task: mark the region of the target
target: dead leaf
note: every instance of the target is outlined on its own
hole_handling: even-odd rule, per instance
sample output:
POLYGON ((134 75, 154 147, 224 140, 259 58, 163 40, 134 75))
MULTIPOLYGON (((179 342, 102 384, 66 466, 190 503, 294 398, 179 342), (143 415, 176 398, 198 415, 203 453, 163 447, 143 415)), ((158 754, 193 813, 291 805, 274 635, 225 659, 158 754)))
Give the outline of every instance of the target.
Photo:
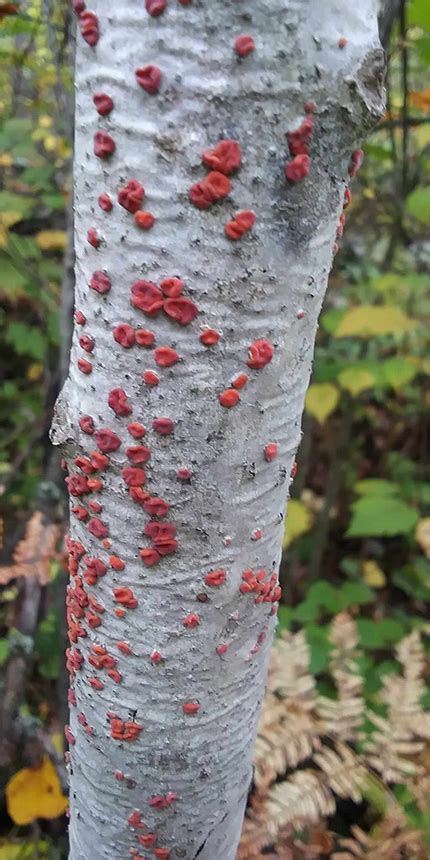
POLYGON ((56 556, 56 547, 61 535, 61 529, 58 524, 50 523, 45 523, 43 515, 40 511, 36 511, 28 522, 24 536, 17 546, 14 552, 12 565, 0 567, 0 585, 5 585, 15 578, 24 577, 36 577, 38 582, 42 585, 46 585, 50 581, 51 571, 51 562, 56 556))

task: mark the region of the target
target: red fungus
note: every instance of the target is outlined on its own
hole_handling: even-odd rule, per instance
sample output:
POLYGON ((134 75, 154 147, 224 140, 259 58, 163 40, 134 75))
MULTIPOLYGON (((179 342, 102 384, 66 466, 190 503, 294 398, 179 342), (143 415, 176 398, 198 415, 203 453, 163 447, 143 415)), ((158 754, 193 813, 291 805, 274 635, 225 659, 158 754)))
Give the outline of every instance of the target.
POLYGON ((164 417, 156 418, 152 421, 152 426, 154 431, 161 435, 167 435, 171 434, 174 430, 174 422, 170 418, 164 417))
POLYGON ((160 561, 161 557, 160 553, 154 548, 141 548, 139 552, 140 557, 146 566, 154 566, 160 561))
POLYGON ((201 343, 206 346, 210 346, 215 345, 219 341, 221 337, 221 333, 211 328, 207 328, 202 331, 199 337, 201 343))
POLYGON ((133 422, 128 425, 127 429, 130 434, 135 438, 140 438, 146 435, 146 429, 143 425, 138 422, 133 422))
POLYGON ((180 296, 176 298, 167 298, 164 302, 163 309, 166 314, 181 325, 187 325, 194 320, 198 313, 197 307, 192 300, 186 297, 180 296))
POLYGON ((144 280, 138 280, 132 285, 131 292, 131 304, 136 308, 140 309, 148 316, 154 316, 163 308, 164 299, 160 289, 151 282, 144 280))
MULTIPOLYGON (((176 351, 176 350, 170 347, 166 347, 160 346, 155 349, 154 354, 154 358, 157 365, 161 367, 170 367, 177 363, 180 359, 180 357, 176 351)), ((158 376, 157 381, 158 383, 158 376)))
POLYGON ((271 462, 277 457, 278 451, 278 444, 273 442, 266 445, 264 450, 265 458, 267 462, 271 462))
POLYGON ((84 325, 86 322, 86 318, 84 314, 80 310, 76 310, 74 316, 75 321, 77 325, 84 325))
POLYGON ((113 330, 113 337, 116 342, 125 348, 130 348, 134 345, 135 341, 135 331, 132 326, 125 323, 121 323, 116 326, 113 330))
POLYGON ((87 237, 87 242, 92 246, 97 249, 100 245, 100 240, 94 227, 92 227, 88 230, 87 237))
POLYGON ((191 701, 183 703, 182 708, 184 714, 189 715, 193 715, 197 714, 200 709, 200 704, 196 701, 191 701))
POLYGON ((82 335, 79 339, 79 344, 86 352, 90 353, 93 351, 95 343, 94 342, 93 338, 87 335, 82 335))
POLYGON ((255 43, 253 38, 249 35, 244 34, 238 36, 235 40, 234 44, 234 48, 239 57, 246 57, 255 50, 255 43))
POLYGON ((77 362, 78 369, 84 374, 88 375, 92 373, 93 367, 93 366, 90 362, 85 359, 81 358, 79 358, 77 362))
POLYGON ((118 193, 118 200, 121 206, 133 214, 139 210, 143 199, 145 195, 145 191, 144 188, 138 180, 132 179, 127 182, 127 183, 118 193))
POLYGON ((145 0, 145 7, 148 13, 153 17, 157 17, 162 14, 165 10, 167 5, 167 0, 145 0))
POLYGON ((101 159, 109 158, 116 150, 116 145, 114 140, 111 135, 103 131, 97 131, 94 136, 94 154, 101 159))
POLYGON ((258 339, 251 344, 249 348, 247 365, 253 369, 261 369, 271 362, 273 357, 273 345, 266 339, 258 339))
POLYGON ((161 83, 161 70, 156 66, 151 64, 136 70, 135 76, 138 83, 147 93, 152 94, 158 93, 161 83))
POLYGON ((152 228, 155 222, 155 217, 151 212, 147 211, 137 210, 134 215, 134 219, 136 224, 139 228, 144 230, 148 230, 152 228))
POLYGON ((219 396, 219 401, 222 406, 227 408, 231 408, 238 404, 240 400, 240 396, 237 390, 233 388, 224 390, 219 396))
POLYGON ((163 279, 160 283, 160 288, 162 292, 166 297, 171 298, 176 298, 182 293, 184 284, 182 280, 178 278, 174 277, 163 279))
POLYGON ((104 192, 99 195, 98 200, 98 204, 101 209, 106 212, 111 211, 113 207, 113 203, 111 198, 109 194, 104 192))
POLYGON ((108 453, 116 450, 120 447, 121 443, 120 439, 115 432, 107 428, 103 428, 95 433, 95 437, 98 448, 104 453, 108 453))
POLYGON ((256 219, 256 214, 251 210, 241 210, 235 214, 234 218, 225 225, 224 232, 229 239, 234 241, 240 239, 244 234, 252 229, 256 219))
POLYGON ((93 95, 93 102, 95 106, 98 113, 103 116, 109 115, 114 106, 113 100, 108 94, 102 93, 97 93, 93 95))
POLYGON ((241 163, 241 149, 238 141, 231 139, 220 140, 213 150, 205 150, 202 155, 202 159, 205 165, 216 171, 228 176, 240 167, 241 163))
POLYGON ((304 179, 309 173, 310 159, 307 154, 299 154, 294 157, 292 161, 288 162, 285 166, 285 175, 288 181, 295 183, 304 179))
POLYGON ((140 346, 148 348, 152 346, 155 340, 155 335, 152 331, 145 329, 137 329, 135 333, 136 339, 136 343, 140 346))
POLYGON ((227 576, 226 570, 214 570, 206 574, 204 578, 206 585, 213 587, 218 587, 225 583, 227 576))
POLYGON ((90 282, 90 288, 95 291, 102 295, 107 294, 110 290, 112 285, 109 276, 105 272, 101 271, 97 271, 93 273, 90 282))
POLYGON ((158 374, 154 371, 150 370, 146 370, 143 374, 143 380, 145 384, 154 387, 158 385, 160 381, 158 374))
POLYGON ((189 613, 183 620, 182 624, 186 627, 192 629, 196 628, 200 623, 200 616, 196 613, 189 613))
POLYGON ((92 48, 98 43, 99 35, 98 19, 95 13, 83 11, 79 16, 79 25, 82 37, 92 48))
POLYGON ((120 388, 115 388, 110 391, 108 397, 108 405, 118 417, 127 417, 133 412, 132 407, 128 401, 126 392, 120 388))

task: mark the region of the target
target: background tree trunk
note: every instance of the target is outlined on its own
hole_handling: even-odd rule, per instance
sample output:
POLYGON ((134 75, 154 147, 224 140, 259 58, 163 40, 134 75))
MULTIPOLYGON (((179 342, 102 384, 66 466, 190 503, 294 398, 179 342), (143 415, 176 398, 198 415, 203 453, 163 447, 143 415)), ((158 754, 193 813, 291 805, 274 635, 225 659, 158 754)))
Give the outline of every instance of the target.
MULTIPOLYGON (((377 39, 376 2, 271 0, 194 2, 171 0, 161 16, 149 15, 142 0, 94 1, 91 8, 98 20, 80 17, 80 30, 100 37, 92 47, 78 34, 75 172, 76 246, 76 305, 78 313, 69 377, 57 404, 52 441, 63 445, 72 479, 72 501, 71 584, 69 592, 71 693, 71 860, 148 856, 208 860, 230 860, 235 856, 251 775, 252 751, 276 615, 277 585, 284 512, 311 366, 315 334, 343 203, 351 151, 381 109, 381 53, 377 39), (243 158, 227 197, 204 211, 190 204, 188 188, 208 176, 200 156, 223 138, 239 141, 243 158), (132 284, 143 279, 157 284, 171 276, 184 280, 184 296, 198 307, 198 316, 183 326, 172 317, 193 305, 169 302, 152 318, 130 304, 132 284), (315 103, 309 175, 297 183, 285 180, 284 164, 291 160, 286 135, 301 125, 307 101, 315 103), (120 346, 112 333, 122 323, 155 332, 155 346, 175 349, 181 360, 169 368, 157 366, 154 348, 120 346), (118 193, 132 178, 143 184, 147 196, 141 207, 155 215, 155 227, 143 232, 118 200, 118 193), (243 208, 256 212, 255 227, 236 242, 225 237, 224 225, 243 208), (151 449, 143 489, 126 487, 136 477, 122 471, 146 453, 127 450, 141 444, 151 449), (150 64, 161 69, 160 91, 151 94, 136 83, 135 71, 150 64), (222 406, 218 398, 241 372, 250 377, 233 409, 222 406), (265 367, 246 366, 251 344, 268 340, 274 355, 265 367), (105 131, 115 140, 116 151, 105 159, 94 156, 94 134, 105 131), (246 570, 265 571, 266 591, 246 590, 242 574, 246 570), (82 457, 107 445, 119 445, 94 472, 82 457), (99 116, 91 98, 102 91, 114 99, 111 114, 99 116), (253 36, 256 49, 240 59, 233 45, 241 33, 253 36), (140 548, 173 550, 149 568, 140 557, 140 548), (199 339, 206 326, 222 334, 218 343, 207 347, 199 339), (127 428, 131 421, 146 427, 145 438, 134 439, 127 428), (109 193, 114 207, 107 213, 97 204, 100 193, 109 193), (87 242, 87 230, 93 226, 102 241, 97 249, 87 242), (173 421, 173 432, 163 436, 155 418, 173 421), (159 385, 149 386, 142 378, 146 370, 158 373, 159 385), (274 460, 265 447, 272 442, 279 447, 274 460), (154 507, 153 497, 164 499, 171 507, 154 507), (214 570, 227 575, 205 578, 214 570)), ((251 366, 270 357, 270 347, 257 344, 251 366)))

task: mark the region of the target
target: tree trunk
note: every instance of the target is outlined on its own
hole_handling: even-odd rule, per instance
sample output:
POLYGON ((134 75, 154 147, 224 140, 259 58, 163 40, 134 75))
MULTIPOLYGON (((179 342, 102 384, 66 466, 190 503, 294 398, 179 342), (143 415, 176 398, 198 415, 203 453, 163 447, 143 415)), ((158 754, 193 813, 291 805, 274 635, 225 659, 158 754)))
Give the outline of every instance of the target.
MULTIPOLYGON (((119 860, 130 856, 233 860, 251 779, 252 752, 279 596, 277 579, 286 500, 297 446, 318 318, 331 264, 352 150, 381 110, 381 52, 377 38, 376 3, 329 0, 186 0, 146 0, 123 0, 117 3, 93 0, 92 15, 81 14, 78 28, 75 173, 77 319, 69 376, 57 405, 52 441, 63 446, 68 466, 72 513, 69 603, 71 688, 70 692, 71 860, 119 860), (99 92, 113 97, 112 112, 99 116, 91 98, 99 92), (117 195, 133 179, 145 186, 144 203, 138 185, 117 195), (149 216, 132 215, 136 207, 156 216, 151 230, 149 216), (228 144, 203 158, 223 138, 240 144, 228 144), (234 218, 238 210, 252 210, 253 215, 234 218), (253 44, 237 36, 252 35, 253 44)), ((98 99, 98 110, 108 111, 111 103, 98 99)))

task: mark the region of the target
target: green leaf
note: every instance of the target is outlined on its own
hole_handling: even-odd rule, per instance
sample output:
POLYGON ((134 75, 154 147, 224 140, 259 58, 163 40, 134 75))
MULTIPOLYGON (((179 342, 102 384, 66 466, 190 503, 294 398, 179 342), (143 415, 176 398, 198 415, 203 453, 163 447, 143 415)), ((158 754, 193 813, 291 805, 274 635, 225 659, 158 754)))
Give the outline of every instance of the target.
POLYGON ((352 367, 348 367, 341 371, 338 376, 338 380, 341 387, 350 392, 353 396, 357 396, 365 390, 373 387, 376 381, 375 377, 366 370, 352 367))
POLYGON ((355 604, 364 605, 371 603, 375 600, 375 595, 371 588, 364 583, 351 581, 343 584, 340 590, 340 596, 343 609, 346 609, 355 604))
POLYGON ((353 336, 364 338, 372 338, 377 336, 398 334, 405 333, 416 326, 416 322, 408 317, 401 308, 393 305, 362 305, 350 309, 344 316, 334 334, 336 338, 353 336))
POLYGON ((309 625, 306 629, 306 637, 311 653, 309 666, 311 674, 317 674, 326 670, 328 666, 332 649, 328 636, 329 632, 327 626, 309 625))
POLYGON ((0 192, 0 213, 16 212, 23 216, 27 215, 34 206, 34 201, 22 195, 16 194, 9 191, 5 190, 0 192))
POLYGON ((417 366, 409 359, 398 355, 383 362, 382 369, 385 378, 388 384, 394 389, 400 388, 412 380, 417 375, 417 366))
POLYGON ((14 322, 7 327, 5 338, 7 342, 13 345, 15 350, 18 355, 25 355, 37 360, 41 360, 45 357, 46 349, 46 341, 40 329, 35 327, 29 326, 24 323, 14 322))
POLYGON ((430 224, 430 186, 422 186, 417 188, 406 198, 406 211, 422 224, 430 224))
POLYGON ((327 418, 336 408, 340 397, 340 393, 337 387, 329 383, 311 384, 305 396, 305 406, 307 413, 316 418, 320 424, 324 424, 327 418))
POLYGON ((374 495, 378 496, 395 495, 400 491, 398 485, 393 482, 383 479, 374 478, 372 479, 364 479, 357 482, 354 486, 354 490, 361 495, 374 495))
POLYGON ((430 8, 428 0, 411 0, 408 6, 408 24, 418 26, 426 30, 430 30, 430 8))
POLYGON ((35 643, 35 648, 38 658, 38 669, 41 675, 47 678, 56 679, 58 676, 60 664, 58 619, 54 610, 51 610, 45 619, 41 621, 36 632, 35 643))
POLYGON ((0 666, 4 664, 9 654, 9 643, 7 639, 5 638, 1 638, 0 641, 0 666))
POLYGON ((0 291, 11 297, 15 297, 17 293, 21 292, 24 288, 28 286, 28 278, 24 275, 19 270, 12 262, 9 257, 2 254, 0 257, 0 291))
POLYGON ((418 519, 418 512, 404 503, 401 499, 388 496, 365 496, 356 501, 352 506, 353 515, 346 533, 347 537, 363 537, 367 536, 382 537, 387 537, 402 534, 409 534, 415 526, 418 519))
POLYGON ((345 314, 345 309, 333 308, 324 312, 320 319, 320 324, 323 329, 329 334, 333 334, 340 323, 342 319, 345 314))
POLYGON ((385 619, 381 621, 376 621, 363 618, 358 618, 356 623, 361 643, 365 648, 375 649, 382 648, 398 641, 405 635, 405 627, 394 619, 385 619))

